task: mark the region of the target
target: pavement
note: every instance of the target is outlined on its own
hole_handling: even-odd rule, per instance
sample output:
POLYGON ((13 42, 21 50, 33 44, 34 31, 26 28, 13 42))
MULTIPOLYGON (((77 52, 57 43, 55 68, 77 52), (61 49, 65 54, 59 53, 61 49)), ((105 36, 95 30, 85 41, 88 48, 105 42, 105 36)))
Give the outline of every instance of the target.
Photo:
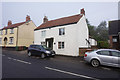
POLYGON ((120 78, 120 68, 111 67, 105 66, 101 66, 97 68, 92 67, 92 66, 84 61, 83 57, 78 57, 62 56, 48 57, 50 58, 41 59, 40 57, 36 56, 28 57, 27 55, 27 51, 17 51, 7 50, 3 49, 2 52, 2 80, 24 80, 33 80, 50 79, 54 80, 53 79, 61 80, 66 79, 72 80, 70 79, 82 79, 86 80, 87 79, 97 80, 110 79, 119 80, 120 78))

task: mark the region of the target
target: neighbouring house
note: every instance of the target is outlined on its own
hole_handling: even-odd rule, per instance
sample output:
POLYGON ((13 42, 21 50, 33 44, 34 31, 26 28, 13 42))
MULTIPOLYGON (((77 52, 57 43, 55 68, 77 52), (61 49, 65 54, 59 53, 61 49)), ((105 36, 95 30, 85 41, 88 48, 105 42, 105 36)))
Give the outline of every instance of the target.
POLYGON ((89 32, 88 27, 86 22, 85 13, 84 9, 81 9, 80 14, 75 15, 61 18, 53 20, 48 20, 47 16, 44 16, 43 23, 34 30, 34 44, 48 45, 47 46, 47 47, 52 49, 57 52, 55 53, 61 55, 75 56, 79 56, 79 48, 87 48, 91 47, 89 39, 89 32))
POLYGON ((31 44, 33 44, 34 38, 34 30, 36 27, 36 26, 30 18, 31 17, 27 15, 26 17, 26 21, 18 23, 12 24, 12 21, 9 20, 8 23, 9 24, 5 27, 1 29, 0 30, 0 43, 2 47, 13 47, 13 48, 17 46, 17 47, 22 46, 26 46, 27 47, 31 44))
POLYGON ((97 48, 97 41, 90 36, 89 37, 90 47, 93 48, 97 48))
POLYGON ((110 48, 117 49, 119 49, 120 51, 120 20, 115 20, 113 21, 109 21, 109 36, 110 44, 110 48))

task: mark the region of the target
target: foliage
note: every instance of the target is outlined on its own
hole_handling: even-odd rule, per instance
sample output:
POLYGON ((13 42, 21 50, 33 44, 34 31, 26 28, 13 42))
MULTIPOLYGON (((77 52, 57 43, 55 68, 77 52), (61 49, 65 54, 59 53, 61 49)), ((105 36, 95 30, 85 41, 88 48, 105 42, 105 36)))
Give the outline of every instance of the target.
POLYGON ((86 20, 88 27, 89 31, 89 35, 93 38, 98 42, 98 48, 109 48, 108 37, 108 28, 106 27, 107 25, 106 21, 103 21, 96 27, 92 25, 91 26, 88 20, 89 19, 86 19, 86 20))
POLYGON ((106 27, 107 25, 106 21, 102 21, 98 26, 99 27, 96 27, 92 25, 91 26, 88 20, 89 19, 86 19, 86 20, 88 27, 89 31, 89 35, 93 38, 98 41, 108 41, 108 28, 106 27))
POLYGON ((109 48, 109 44, 108 41, 98 41, 98 46, 97 44, 98 48, 109 48))

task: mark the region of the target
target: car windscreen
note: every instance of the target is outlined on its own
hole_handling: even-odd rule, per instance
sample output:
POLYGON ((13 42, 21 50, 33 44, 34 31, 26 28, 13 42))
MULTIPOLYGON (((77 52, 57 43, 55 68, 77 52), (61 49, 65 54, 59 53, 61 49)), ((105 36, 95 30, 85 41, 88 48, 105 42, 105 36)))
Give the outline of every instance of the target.
POLYGON ((51 50, 45 45, 42 45, 41 47, 47 50, 51 50))

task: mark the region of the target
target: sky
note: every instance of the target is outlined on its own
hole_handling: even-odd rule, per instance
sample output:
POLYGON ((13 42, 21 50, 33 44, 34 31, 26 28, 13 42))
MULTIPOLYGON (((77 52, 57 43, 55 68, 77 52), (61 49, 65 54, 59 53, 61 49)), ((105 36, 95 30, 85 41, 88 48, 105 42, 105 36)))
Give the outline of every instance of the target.
POLYGON ((86 17, 89 21, 91 25, 97 26, 103 21, 107 21, 117 20, 118 18, 118 2, 2 2, 2 24, 0 24, 0 28, 1 28, 8 25, 7 24, 8 20, 11 20, 13 24, 25 21, 26 15, 28 15, 30 16, 32 21, 34 22, 36 26, 40 26, 38 25, 42 24, 44 16, 47 16, 48 18, 48 20, 52 20, 64 17, 75 15, 80 13, 80 9, 84 8, 85 10, 85 15, 86 17))

